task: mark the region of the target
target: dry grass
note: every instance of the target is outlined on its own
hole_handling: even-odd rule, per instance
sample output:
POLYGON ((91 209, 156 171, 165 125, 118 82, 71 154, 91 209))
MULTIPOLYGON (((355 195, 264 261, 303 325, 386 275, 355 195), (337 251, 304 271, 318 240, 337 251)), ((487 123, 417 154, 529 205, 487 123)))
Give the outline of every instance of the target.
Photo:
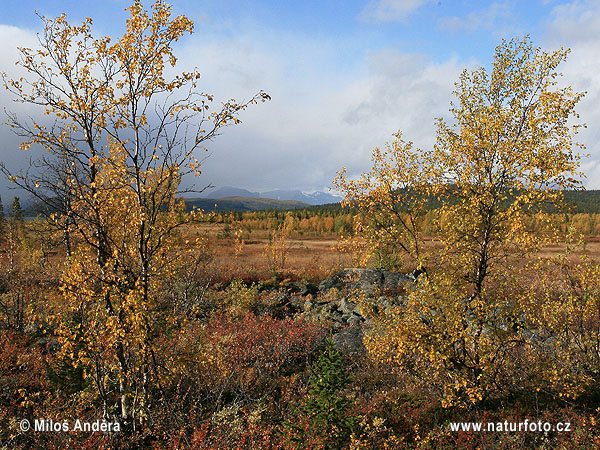
MULTIPOLYGON (((249 281, 268 280, 274 277, 317 282, 344 268, 353 266, 353 259, 351 254, 338 250, 339 236, 332 234, 318 236, 296 233, 289 236, 285 242, 286 258, 282 270, 274 270, 269 265, 265 252, 265 248, 269 242, 269 230, 253 230, 249 233, 245 230, 243 236, 244 244, 236 250, 236 240, 233 234, 235 230, 231 229, 228 238, 224 224, 204 224, 186 225, 182 230, 182 238, 186 239, 203 236, 208 238, 210 252, 212 256, 211 262, 205 271, 213 282, 225 283, 234 278, 239 278, 249 281)), ((592 260, 600 263, 600 236, 586 237, 585 251, 592 260)), ((543 247, 537 256, 544 257, 553 257, 564 253, 566 246, 564 241, 543 247)), ((63 258, 61 245, 49 253, 49 263, 53 265, 63 258)), ((8 264, 7 244, 3 242, 0 246, 0 264, 8 264)), ((575 259, 583 253, 584 249, 578 248, 570 256, 575 259)), ((426 238, 426 245, 436 245, 432 238, 426 238)), ((517 262, 519 267, 524 267, 525 260, 517 262)))
MULTIPOLYGON (((233 278, 241 278, 249 281, 258 280, 266 280, 274 277, 275 273, 269 265, 264 251, 269 241, 269 232, 264 230, 253 230, 249 233, 245 232, 243 244, 236 253, 236 240, 233 236, 225 238, 223 224, 203 224, 194 228, 189 228, 186 233, 197 235, 203 234, 208 237, 213 258, 211 263, 214 281, 225 282, 233 278)), ((283 270, 279 270, 278 276, 294 280, 319 281, 346 267, 353 266, 351 254, 340 251, 337 247, 339 237, 335 235, 311 236, 292 233, 285 242, 286 248, 286 258, 283 270)), ((585 250, 592 259, 600 262, 600 237, 589 237, 586 241, 585 250)), ((565 253, 566 243, 557 243, 543 247, 537 256, 550 257, 565 253)), ((573 253, 573 257, 579 256, 584 250, 579 249, 573 253)), ((430 246, 432 241, 428 239, 430 246)))
POLYGON ((340 252, 335 248, 338 241, 337 236, 315 236, 291 235, 285 242, 284 250, 286 254, 285 263, 276 270, 269 265, 265 250, 269 242, 269 232, 264 230, 253 230, 249 236, 246 231, 242 245, 233 237, 224 237, 223 227, 217 224, 204 224, 195 229, 189 229, 185 232, 191 235, 202 234, 208 237, 210 251, 212 255, 212 278, 219 282, 225 282, 233 278, 240 278, 248 281, 269 279, 275 276, 294 280, 319 281, 344 268, 352 265, 352 258, 350 254, 340 252))

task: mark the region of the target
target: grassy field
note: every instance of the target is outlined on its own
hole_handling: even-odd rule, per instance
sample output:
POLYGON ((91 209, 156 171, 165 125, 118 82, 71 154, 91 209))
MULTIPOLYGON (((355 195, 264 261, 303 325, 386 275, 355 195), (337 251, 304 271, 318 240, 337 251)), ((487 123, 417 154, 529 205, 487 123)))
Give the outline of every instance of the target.
MULTIPOLYGON (((224 236, 224 224, 201 224, 187 229, 184 235, 193 236, 204 235, 208 237, 210 251, 213 258, 211 265, 214 279, 224 283, 233 277, 248 280, 263 280, 272 278, 274 270, 269 265, 265 250, 269 244, 272 233, 270 230, 256 229, 246 233, 239 239, 224 236)), ((309 235, 295 231, 291 233, 284 241, 285 261, 282 267, 276 269, 289 279, 317 282, 344 268, 356 266, 352 253, 340 248, 341 237, 333 232, 309 235)), ((600 262, 600 237, 587 235, 584 240, 586 246, 575 248, 571 255, 573 259, 585 253, 591 260, 600 262)), ((564 241, 543 246, 534 257, 551 257, 564 254, 568 245, 564 241)), ((434 237, 429 236, 425 238, 429 245, 436 246, 434 237)), ((406 273, 411 271, 415 268, 406 266, 406 273)))
MULTIPOLYGON (((7 448, 91 448, 296 449, 301 438, 302 448, 391 449, 597 448, 600 443, 600 405, 596 380, 587 371, 599 353, 593 343, 598 331, 595 269, 600 261, 600 237, 587 233, 584 246, 573 250, 566 265, 552 266, 547 273, 527 264, 539 257, 548 260, 565 254, 567 244, 561 241, 544 247, 534 256, 510 261, 510 285, 497 285, 498 298, 518 303, 528 321, 544 318, 542 325, 527 321, 527 335, 519 322, 499 334, 485 350, 506 360, 497 366, 498 378, 483 401, 450 405, 443 402, 446 379, 440 376, 423 377, 427 366, 400 370, 393 359, 379 358, 377 350, 396 349, 394 341, 373 345, 387 334, 377 329, 403 320, 403 308, 393 309, 395 316, 376 315, 359 325, 340 322, 341 310, 355 294, 334 290, 302 295, 289 293, 290 282, 309 282, 316 285, 342 269, 355 266, 353 254, 340 249, 340 235, 335 232, 293 228, 282 234, 282 220, 273 222, 270 228, 232 220, 184 225, 171 252, 187 248, 199 257, 196 271, 185 265, 158 286, 153 311, 167 311, 171 322, 150 324, 157 327, 153 348, 168 402, 157 402, 143 434, 20 433, 15 417, 95 420, 104 410, 118 411, 118 382, 115 369, 105 365, 106 408, 94 390, 93 359, 73 360, 86 344, 100 366, 115 346, 104 346, 103 329, 84 321, 90 305, 64 302, 61 274, 67 264, 60 234, 40 234, 33 229, 41 223, 27 222, 22 235, 7 238, 0 247, 1 268, 0 275, 0 442, 7 448), (321 428, 307 411, 317 391, 315 373, 324 378, 335 372, 342 382, 332 390, 325 386, 319 395, 333 395, 337 409, 330 421, 345 430, 343 446, 334 446, 330 429, 321 428), (521 422, 525 420, 554 424, 568 422, 573 433, 481 433, 451 430, 452 422, 521 422), (361 329, 364 351, 339 354, 327 347, 326 338, 361 329), (94 346, 79 339, 80 326, 100 334, 94 346), (549 363, 561 364, 564 372, 552 372, 549 363), (588 266, 580 265, 583 253, 593 262, 588 266), (67 347, 64 332, 79 346, 67 347), (545 337, 536 344, 531 333, 545 337), (192 243, 198 237, 203 246, 192 243)), ((392 302, 409 295, 411 288, 393 292, 379 292, 354 301, 372 302, 384 295, 392 302)), ((462 305, 449 296, 448 308, 462 305)), ((436 248, 436 240, 429 236, 426 245, 436 248)), ((324 216, 313 224, 326 223, 324 216)), ((415 328, 426 322, 411 322, 415 328)))

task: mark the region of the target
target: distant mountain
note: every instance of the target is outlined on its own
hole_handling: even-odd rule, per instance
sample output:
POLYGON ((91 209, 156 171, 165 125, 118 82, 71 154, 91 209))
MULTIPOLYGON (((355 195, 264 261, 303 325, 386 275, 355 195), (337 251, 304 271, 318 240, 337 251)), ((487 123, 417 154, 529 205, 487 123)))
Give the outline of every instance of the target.
POLYGON ((310 204, 292 200, 282 200, 263 198, 233 196, 219 199, 207 198, 201 198, 185 199, 186 206, 188 210, 195 208, 201 209, 205 211, 254 211, 274 209, 277 210, 288 210, 305 208, 311 206, 310 204))
MULTIPOLYGON (((190 209, 195 206, 206 211, 214 211, 217 203, 216 210, 231 210, 250 211, 272 209, 284 210, 304 208, 312 206, 318 210, 326 210, 339 208, 340 198, 326 193, 318 192, 307 194, 297 191, 272 191, 268 193, 259 194, 237 188, 221 188, 210 193, 226 192, 225 189, 235 189, 248 192, 250 196, 233 196, 222 198, 185 198, 186 206, 190 209), (292 196, 293 193, 299 194, 296 198, 306 199, 305 201, 291 200, 284 200, 283 198, 292 196), (267 194, 282 198, 278 199, 262 198, 267 194)), ((600 213, 600 190, 589 190, 585 191, 564 191, 566 204, 574 208, 572 212, 585 213, 600 213)), ((48 214, 57 211, 52 205, 57 201, 53 199, 49 200, 50 205, 43 205, 38 201, 25 198, 20 201, 25 217, 38 217, 43 210, 48 214)), ((5 196, 3 200, 5 216, 10 216, 10 207, 9 196, 5 196)))
POLYGON ((339 203, 343 198, 319 191, 311 193, 307 193, 297 190, 275 190, 261 193, 261 197, 283 200, 294 200, 299 201, 313 205, 319 205, 331 203, 339 203))
POLYGON ((259 198, 281 200, 288 200, 302 202, 311 205, 321 205, 331 203, 339 203, 343 198, 319 191, 311 193, 306 193, 299 190, 274 190, 262 193, 249 191, 241 188, 227 186, 205 192, 203 197, 216 199, 232 197, 259 198))
POLYGON ((226 187, 221 187, 214 190, 210 190, 205 193, 201 196, 205 198, 218 199, 230 197, 234 197, 257 198, 262 196, 259 193, 240 188, 225 186, 226 187))

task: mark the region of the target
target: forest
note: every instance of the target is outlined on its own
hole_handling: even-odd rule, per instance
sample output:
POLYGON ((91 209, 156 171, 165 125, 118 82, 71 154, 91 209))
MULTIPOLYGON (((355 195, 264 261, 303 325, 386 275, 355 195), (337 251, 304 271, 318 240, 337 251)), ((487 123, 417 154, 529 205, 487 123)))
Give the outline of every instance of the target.
POLYGON ((578 131, 583 127, 575 108, 585 94, 558 83, 560 65, 568 58, 569 50, 543 51, 526 36, 500 42, 490 67, 464 71, 456 82, 450 120, 436 120, 436 146, 423 150, 396 132, 389 143, 372 151, 372 168, 353 178, 344 167, 331 177, 333 188, 345 196, 341 205, 266 211, 205 211, 186 204, 184 196, 194 189, 182 181, 201 174, 199 151, 240 122, 247 110, 272 99, 262 90, 241 103, 233 99, 216 105, 212 96, 201 91, 199 70, 174 74, 176 41, 194 30, 187 16, 174 17, 168 4, 158 0, 148 10, 137 0, 128 9, 123 37, 94 36, 91 18, 73 25, 65 17, 44 18, 38 48, 20 48, 19 64, 29 78, 13 79, 3 73, 3 85, 17 101, 37 108, 47 120, 36 122, 9 111, 7 123, 22 140, 21 151, 40 146, 45 154, 19 173, 0 164, 0 170, 41 209, 34 220, 26 220, 19 195, 0 205, 0 449, 433 449, 596 448, 600 446, 600 211, 597 191, 584 191, 578 131))

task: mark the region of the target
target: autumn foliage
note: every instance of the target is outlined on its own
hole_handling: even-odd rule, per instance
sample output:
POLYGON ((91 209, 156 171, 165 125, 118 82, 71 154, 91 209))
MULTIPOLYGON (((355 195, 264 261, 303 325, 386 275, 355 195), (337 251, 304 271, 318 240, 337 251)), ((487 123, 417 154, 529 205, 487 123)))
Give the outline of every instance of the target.
POLYGON ((502 42, 497 48, 490 72, 484 68, 463 72, 455 86, 456 103, 452 103, 453 124, 437 120, 437 143, 431 151, 415 150, 398 135, 385 152, 375 149, 373 170, 358 181, 349 180, 344 169, 339 173, 335 183, 346 192, 346 201, 360 210, 359 234, 371 249, 395 245, 415 262, 429 268, 408 297, 406 303, 378 318, 378 323, 368 339, 367 347, 375 357, 397 364, 438 388, 447 407, 457 403, 475 404, 497 393, 518 388, 509 374, 526 361, 522 359, 531 349, 530 337, 523 335, 521 322, 530 313, 515 298, 514 276, 509 269, 518 259, 531 254, 552 236, 548 205, 560 206, 562 190, 579 187, 579 154, 573 151, 573 137, 581 125, 571 125, 570 118, 577 117, 574 108, 583 95, 557 86, 557 67, 566 58, 568 51, 543 52, 527 39, 502 42), (435 216, 437 245, 425 247, 419 222, 424 218, 427 204, 435 216), (543 226, 534 232, 528 224, 533 216, 543 226))
POLYGON ((343 207, 246 213, 189 211, 182 200, 184 176, 200 174, 199 152, 227 126, 239 123, 243 110, 270 97, 262 91, 243 102, 225 101, 215 108, 212 95, 200 91, 199 71, 175 73, 177 41, 194 30, 186 16, 173 17, 170 6, 159 0, 147 11, 139 0, 132 2, 122 37, 94 36, 91 18, 72 26, 64 14, 54 19, 44 18, 39 49, 20 48, 20 65, 29 75, 20 79, 2 78, 15 100, 38 107, 46 119, 31 123, 9 112, 9 124, 22 139, 22 150, 41 145, 48 153, 22 173, 1 170, 42 205, 43 220, 24 221, 17 197, 9 219, 0 214, 0 444, 7 448, 347 449, 438 448, 595 448, 599 443, 600 343, 600 267, 584 248, 599 231, 598 215, 573 214, 562 209, 562 190, 580 188, 576 106, 583 94, 558 84, 558 69, 569 51, 545 52, 528 39, 505 41, 497 47, 490 70, 465 71, 457 81, 450 121, 438 120, 436 146, 423 151, 397 133, 393 142, 373 152, 373 169, 356 178, 342 168, 333 185, 347 195, 343 207), (339 248, 352 252, 358 265, 413 271, 412 280, 396 289, 361 292, 317 288, 316 284, 343 266, 339 248), (524 419, 571 422, 574 433, 518 434, 451 432, 449 422, 520 421, 524 419), (120 432, 66 433, 25 432, 19 421, 107 420, 121 425, 120 432), (314 254, 311 268, 300 267, 292 254, 299 249, 314 254), (338 344, 349 335, 360 338, 355 353, 338 344), (541 254, 552 243, 559 257, 541 254), (326 267, 324 253, 340 258, 326 267), (339 312, 354 302, 354 313, 339 312))

